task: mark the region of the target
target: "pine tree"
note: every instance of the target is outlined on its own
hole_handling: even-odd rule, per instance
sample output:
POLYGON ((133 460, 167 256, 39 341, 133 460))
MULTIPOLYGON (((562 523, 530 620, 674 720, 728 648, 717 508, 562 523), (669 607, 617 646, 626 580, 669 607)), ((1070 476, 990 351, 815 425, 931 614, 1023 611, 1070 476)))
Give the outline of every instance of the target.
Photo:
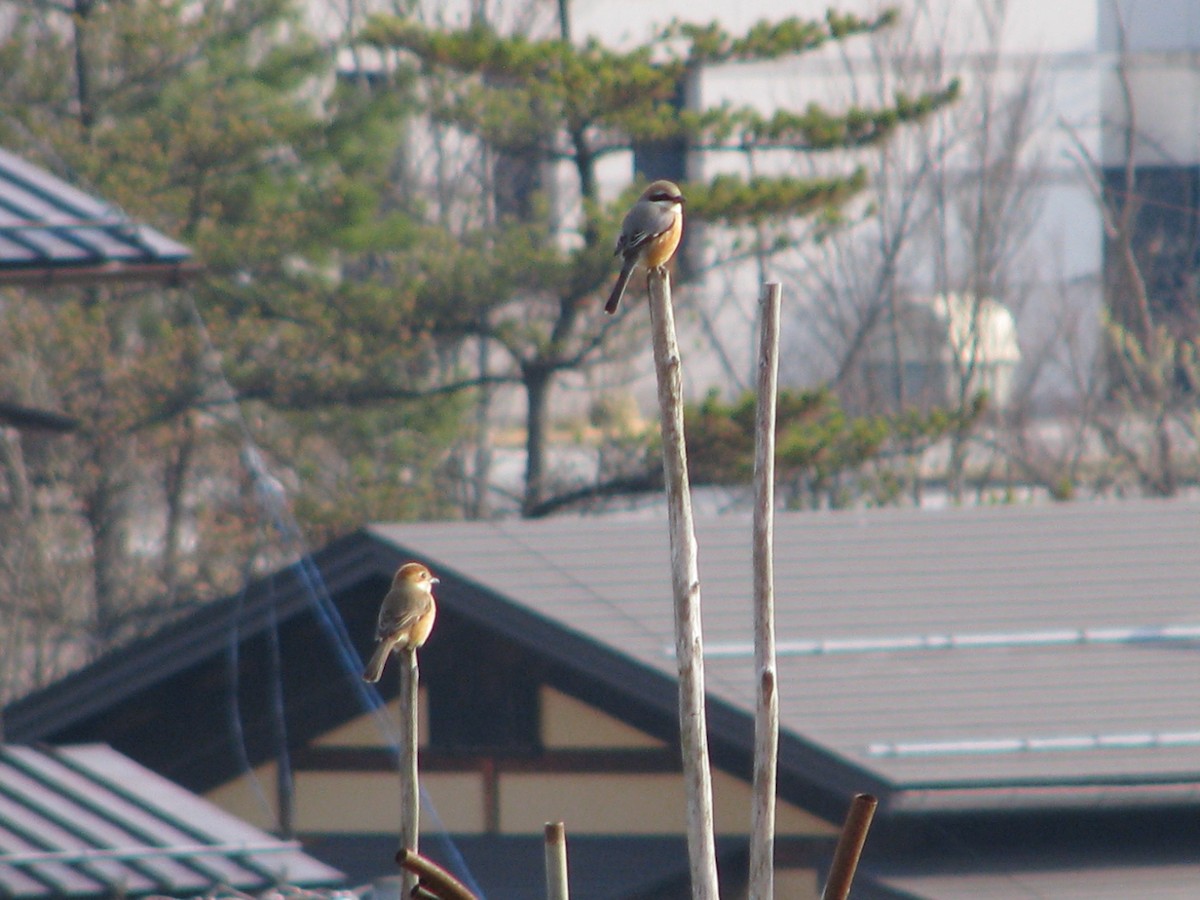
MULTIPOLYGON (((387 176, 404 111, 401 96, 371 97, 357 85, 333 82, 333 53, 304 32, 290 0, 248 0, 234 4, 81 0, 70 11, 55 4, 1 3, 0 144, 192 247, 205 273, 181 290, 142 285, 8 291, 0 301, 0 382, 8 400, 59 409, 81 423, 77 432, 26 463, 34 493, 13 568, 0 567, 6 626, 38 635, 51 656, 85 635, 93 652, 154 626, 175 608, 241 584, 248 571, 273 566, 296 548, 279 549, 273 524, 256 507, 239 411, 273 472, 290 488, 291 507, 313 544, 370 519, 437 515, 448 510, 438 473, 463 405, 452 399, 423 397, 436 347, 412 316, 418 294, 397 277, 418 225, 385 202, 387 176)), ((48 657, 36 678, 53 678, 59 661, 48 657)))
MULTIPOLYGON (((551 385, 565 372, 583 368, 610 351, 619 323, 597 319, 597 296, 611 275, 611 242, 629 195, 606 207, 598 194, 597 165, 611 154, 654 143, 710 151, 788 150, 799 154, 868 147, 886 139, 899 125, 920 119, 953 100, 958 85, 913 97, 898 95, 892 105, 877 109, 854 108, 835 113, 813 104, 801 111, 781 110, 766 116, 745 105, 695 109, 678 101, 705 66, 779 59, 886 28, 894 19, 894 12, 868 18, 830 12, 823 21, 795 19, 761 23, 736 36, 715 25, 670 25, 648 43, 626 51, 611 50, 594 40, 572 42, 564 16, 561 35, 550 40, 506 35, 478 20, 459 30, 432 29, 408 17, 377 18, 365 29, 362 40, 399 60, 398 70, 420 78, 425 112, 433 124, 468 136, 483 155, 532 173, 565 161, 573 170, 582 201, 581 220, 571 249, 561 250, 560 223, 535 201, 508 220, 478 214, 457 232, 467 248, 458 263, 479 289, 429 298, 438 327, 499 346, 512 365, 504 379, 521 384, 527 401, 524 512, 532 515, 547 498, 545 463, 551 385)), ((829 178, 719 176, 706 183, 687 183, 689 221, 763 228, 818 214, 831 215, 864 185, 863 170, 855 167, 829 178)))

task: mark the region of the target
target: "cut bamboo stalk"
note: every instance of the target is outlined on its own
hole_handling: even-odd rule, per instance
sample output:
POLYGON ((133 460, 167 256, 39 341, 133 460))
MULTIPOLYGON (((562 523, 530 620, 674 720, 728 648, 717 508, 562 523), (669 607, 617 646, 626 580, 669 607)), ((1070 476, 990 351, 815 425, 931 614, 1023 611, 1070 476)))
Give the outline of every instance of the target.
MULTIPOLYGON (((418 719, 419 668, 416 649, 409 648, 398 653, 400 687, 399 694, 400 756, 400 820, 399 841, 400 847, 416 853, 418 849, 419 827, 418 719)), ((416 877, 405 872, 404 895, 408 897, 416 882, 416 877)))
POLYGON ((851 886, 874 813, 877 806, 877 798, 868 794, 858 794, 853 799, 836 848, 821 900, 847 900, 851 886))
POLYGON ((661 421, 663 462, 668 515, 675 622, 676 654, 679 676, 680 737, 687 808, 687 829, 692 896, 696 900, 718 900, 718 884, 713 826, 713 807, 706 725, 700 586, 684 434, 681 360, 675 330, 669 280, 665 270, 652 270, 647 276, 661 421))
POLYGON ((547 900, 569 900, 568 874, 565 830, 563 822, 547 823, 544 830, 545 840, 545 864, 547 884, 547 900))
POLYGON ((757 686, 750 847, 749 900, 769 900, 773 899, 774 849, 779 718, 777 683, 773 586, 773 536, 778 355, 781 288, 778 283, 766 283, 760 296, 761 332, 758 365, 755 433, 754 508, 752 551, 754 602, 754 645, 757 686))

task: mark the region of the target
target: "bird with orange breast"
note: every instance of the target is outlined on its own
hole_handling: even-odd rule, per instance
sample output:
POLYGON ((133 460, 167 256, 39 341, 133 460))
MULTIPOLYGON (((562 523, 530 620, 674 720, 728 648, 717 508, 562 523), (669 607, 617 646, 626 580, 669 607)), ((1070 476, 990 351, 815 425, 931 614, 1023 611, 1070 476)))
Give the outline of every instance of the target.
POLYGON ((667 180, 657 180, 650 184, 625 216, 614 254, 624 258, 621 271, 605 307, 605 312, 611 315, 615 312, 634 270, 639 267, 649 270, 663 269, 676 252, 682 236, 684 199, 678 186, 667 180))
POLYGON ((430 635, 436 615, 436 606, 431 587, 439 581, 426 566, 410 561, 399 568, 380 607, 376 632, 376 647, 362 674, 363 681, 373 683, 379 681, 389 656, 394 652, 421 647, 430 635))

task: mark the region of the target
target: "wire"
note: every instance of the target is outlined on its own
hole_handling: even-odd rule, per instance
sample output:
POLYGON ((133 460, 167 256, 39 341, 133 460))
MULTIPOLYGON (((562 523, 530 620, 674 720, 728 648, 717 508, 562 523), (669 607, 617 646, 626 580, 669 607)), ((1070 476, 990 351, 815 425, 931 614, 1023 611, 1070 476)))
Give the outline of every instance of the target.
MULTIPOLYGON (((244 586, 236 596, 233 612, 231 616, 226 656, 228 675, 227 706, 231 741, 234 753, 267 819, 275 818, 276 814, 262 787, 261 781, 251 766, 247 752, 239 698, 240 680, 239 652, 240 648, 240 625, 246 590, 244 586)), ((248 579, 244 579, 243 584, 247 583, 248 579)))
POLYGON ((269 650, 272 713, 275 726, 275 742, 277 750, 277 798, 279 829, 282 836, 289 839, 294 838, 294 777, 288 745, 286 720, 282 684, 282 664, 275 602, 272 598, 269 608, 268 642, 269 650))
MULTIPOLYGON (((349 679, 361 708, 371 714, 394 759, 399 762, 401 737, 395 723, 388 717, 386 707, 377 687, 362 680, 361 673, 363 663, 308 548, 302 532, 289 507, 285 485, 272 474, 242 414, 238 395, 224 374, 220 356, 192 295, 185 297, 189 313, 203 344, 202 367, 216 396, 210 398, 216 415, 237 430, 241 443, 240 460, 249 477, 257 506, 284 551, 297 557, 292 566, 318 622, 330 642, 343 674, 349 679)), ((228 657, 230 669, 230 727, 239 761, 265 808, 271 807, 248 759, 238 697, 238 664, 240 621, 244 613, 245 587, 235 603, 231 624, 228 657)), ((276 720, 281 783, 291 784, 292 776, 287 745, 273 580, 269 608, 273 660, 272 711, 276 720)), ((448 833, 427 791, 421 786, 422 805, 436 826, 435 838, 442 846, 456 873, 481 900, 486 900, 463 856, 448 833)))

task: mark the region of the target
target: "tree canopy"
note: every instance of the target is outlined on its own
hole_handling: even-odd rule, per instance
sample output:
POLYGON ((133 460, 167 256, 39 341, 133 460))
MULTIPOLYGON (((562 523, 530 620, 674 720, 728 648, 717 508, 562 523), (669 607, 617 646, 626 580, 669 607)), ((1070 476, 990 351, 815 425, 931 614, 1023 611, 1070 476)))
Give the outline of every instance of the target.
MULTIPOLYGON (((765 22, 734 35, 717 25, 669 24, 643 46, 618 51, 593 40, 506 34, 482 21, 461 29, 431 28, 411 17, 374 19, 361 34, 326 43, 306 31, 291 0, 246 0, 237 4, 92 0, 69 7, 11 0, 1 3, 0 143, 193 247, 205 273, 183 289, 114 285, 5 291, 0 303, 4 398, 58 410, 82 423, 77 433, 33 451, 10 434, 0 455, 6 483, 0 570, 12 641, 36 634, 37 681, 128 636, 293 554, 260 504, 265 478, 277 479, 304 534, 313 544, 369 520, 465 514, 487 489, 488 402, 496 385, 515 385, 526 397, 524 511, 551 499, 546 474, 551 389, 563 375, 639 348, 639 317, 596 315, 612 270, 611 241, 630 196, 604 197, 596 167, 607 156, 651 145, 702 153, 815 153, 869 147, 953 100, 957 85, 873 108, 754 111, 750 106, 700 106, 686 97, 702 68, 783 57, 887 28, 893 15, 765 22), (384 70, 338 69, 338 55, 350 38, 389 61, 384 70), (557 166, 574 182, 566 195, 548 189, 557 166)), ((862 169, 850 164, 832 176, 728 174, 686 184, 691 220, 725 228, 779 226, 782 247, 788 221, 834 211, 864 185, 862 169)), ((15 680, 32 671, 21 654, 6 654, 15 680)))
MULTIPOLYGON (((804 153, 863 148, 884 140, 900 125, 919 120, 955 99, 957 83, 916 97, 897 95, 890 106, 830 111, 812 102, 802 111, 781 109, 765 116, 750 105, 707 105, 687 100, 694 78, 706 66, 771 60, 872 33, 894 22, 894 11, 870 19, 830 12, 823 20, 788 19, 755 24, 743 34, 732 34, 717 24, 670 24, 646 43, 628 50, 612 49, 593 39, 574 42, 569 34, 540 39, 501 33, 482 19, 460 29, 431 28, 410 16, 375 17, 360 38, 394 60, 404 86, 415 72, 424 114, 433 122, 467 136, 473 146, 502 160, 518 160, 533 173, 562 163, 572 172, 582 205, 573 240, 560 251, 563 220, 542 203, 526 216, 489 216, 485 203, 456 232, 472 253, 465 267, 477 267, 492 290, 481 291, 463 315, 464 298, 452 293, 435 308, 449 330, 497 345, 504 355, 501 379, 520 384, 526 397, 526 469, 523 508, 527 515, 547 499, 545 463, 549 391, 563 372, 580 370, 619 351, 619 329, 594 317, 595 299, 611 275, 611 241, 630 196, 606 203, 600 193, 597 168, 604 157, 650 144, 675 146, 680 152, 736 153, 770 149, 804 153), (518 265, 511 267, 514 230, 518 235, 518 265)), ((818 179, 786 172, 778 175, 724 174, 685 184, 689 221, 727 227, 787 223, 815 213, 830 214, 864 186, 863 170, 852 165, 843 173, 818 179)))

